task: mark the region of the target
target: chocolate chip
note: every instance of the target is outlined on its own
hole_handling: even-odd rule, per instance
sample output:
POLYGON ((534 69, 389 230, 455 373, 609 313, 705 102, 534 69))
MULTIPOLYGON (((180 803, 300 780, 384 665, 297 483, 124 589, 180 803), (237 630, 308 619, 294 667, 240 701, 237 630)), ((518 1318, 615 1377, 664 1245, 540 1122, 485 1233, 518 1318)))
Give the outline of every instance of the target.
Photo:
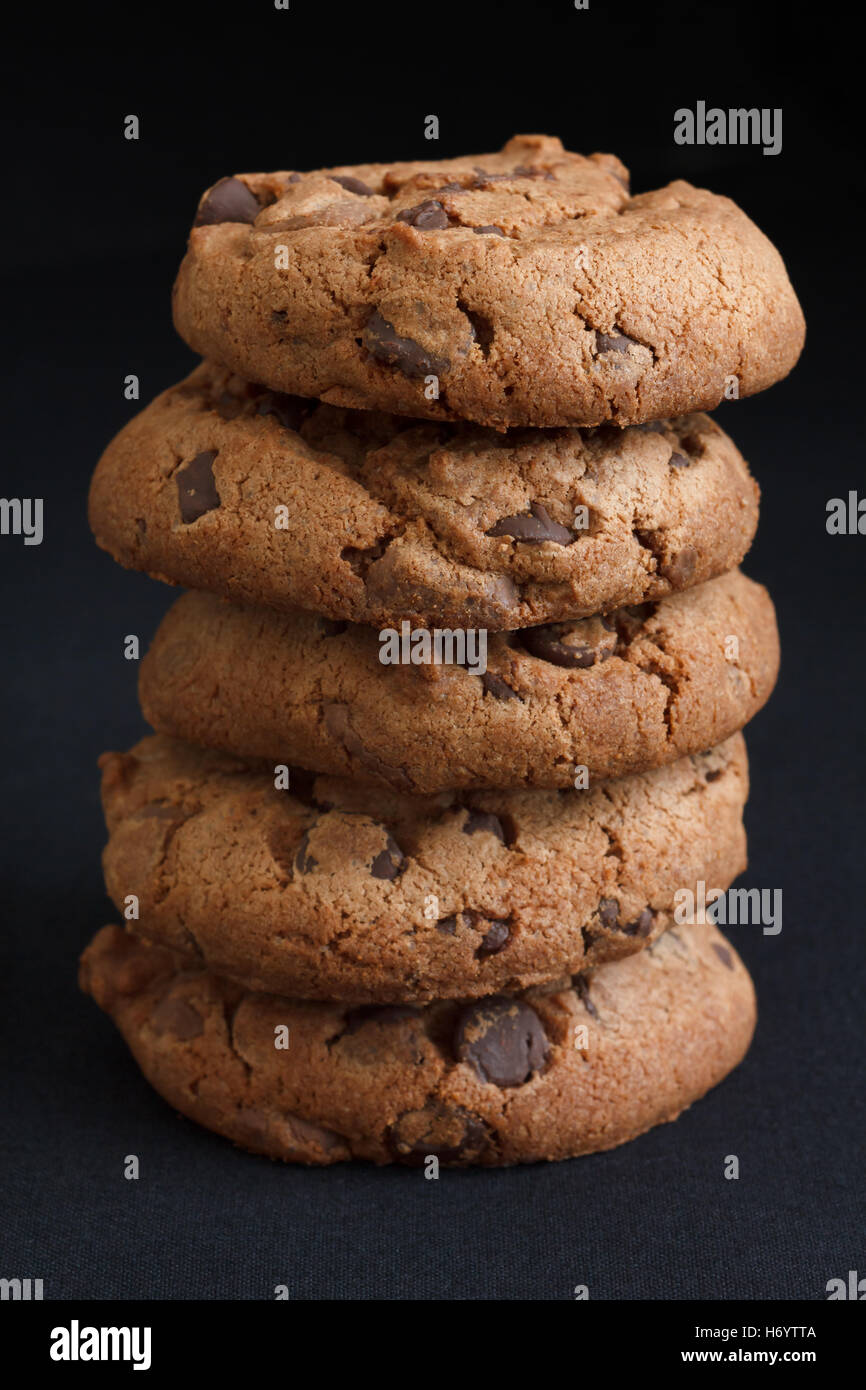
POLYGON ((147 529, 147 523, 145 518, 141 517, 135 517, 135 524, 137 529, 141 535, 146 535, 147 529))
POLYGON ((620 928, 623 934, 640 938, 647 936, 652 928, 654 920, 654 916, 652 912, 649 908, 645 908, 634 921, 628 924, 624 925, 620 928))
POLYGON ((309 873, 318 866, 318 861, 309 853, 309 831, 302 836, 295 860, 295 867, 301 874, 305 875, 309 873))
POLYGON ((481 831, 490 832, 504 844, 505 836, 501 822, 495 814, 476 811, 469 809, 462 828, 464 834, 471 835, 481 831))
POLYGON ((683 454, 678 452, 673 452, 669 460, 670 467, 677 469, 687 468, 691 466, 692 460, 687 457, 683 454))
POLYGON ((709 783, 717 780, 722 774, 722 769, 709 769, 705 775, 705 781, 709 783))
POLYGON ((535 657, 561 667, 571 669, 585 669, 604 661, 614 654, 616 643, 616 636, 596 618, 572 623, 559 623, 526 628, 521 631, 520 638, 525 649, 535 657))
POLYGON ((435 200, 430 199, 412 208, 403 210, 397 214, 396 220, 409 224, 421 230, 437 230, 449 228, 451 224, 447 213, 442 205, 435 200))
POLYGON ((679 588, 685 587, 691 580, 696 569, 698 556, 696 550, 690 546, 686 546, 660 566, 660 572, 674 587, 679 588))
POLYGON ((550 542, 563 546, 571 544, 575 539, 574 533, 568 528, 552 520, 545 507, 539 503, 533 501, 528 514, 519 514, 501 519, 485 533, 490 537, 508 536, 526 543, 535 544, 550 542))
POLYGON ((157 1034, 170 1033, 179 1040, 188 1041, 200 1036, 204 1031, 204 1022, 199 1013, 183 999, 177 996, 166 996, 150 1014, 150 1025, 157 1034))
POLYGON ((619 909, 619 901, 608 898, 600 899, 597 916, 605 928, 612 929, 616 928, 618 923, 619 909))
POLYGON ((472 229, 475 234, 491 234, 503 237, 505 236, 503 229, 495 225, 474 226, 472 229))
POLYGON ((449 916, 439 920, 436 924, 436 929, 444 934, 454 936, 456 933, 458 917, 455 913, 449 916))
POLYGON ((733 958, 729 948, 719 943, 712 943, 713 949, 725 966, 731 970, 735 969, 733 958))
POLYGON ((361 180, 352 176, 342 176, 330 174, 329 177, 345 189, 360 196, 374 196, 374 190, 361 180))
POLYGON ((348 622, 345 620, 334 620, 320 616, 318 619, 318 627, 323 636, 328 637, 332 637, 341 635, 348 629, 348 622))
POLYGON ((469 1005, 459 1014, 454 1039, 454 1049, 458 1060, 471 1066, 481 1081, 505 1088, 523 1085, 544 1068, 550 1047, 542 1022, 534 1010, 522 1000, 500 996, 494 996, 469 1005))
POLYGON ((217 450, 199 454, 179 470, 176 476, 181 520, 184 524, 191 524, 207 513, 220 506, 220 497, 216 488, 213 472, 213 463, 217 455, 217 450))
POLYGON ((391 881, 396 878, 404 866, 405 860, 403 853, 393 838, 388 834, 386 841, 386 848, 376 855, 370 867, 370 873, 374 878, 387 881, 391 881))
POLYGON ((282 393, 268 392, 260 401, 257 410, 259 416, 274 415, 284 428, 297 431, 310 412, 313 403, 308 399, 282 393))
POLYGON ((301 180, 301 174, 297 172, 293 172, 286 181, 287 185, 291 185, 297 183, 301 180))
POLYGON ((377 361, 396 368, 409 377, 423 377, 427 375, 442 375, 450 369, 450 360, 436 356, 411 339, 397 334, 392 324, 388 323, 377 310, 373 312, 363 332, 363 345, 377 361))
POLYGON ((500 952, 507 944, 510 938, 510 929, 506 920, 491 920, 489 928, 475 952, 476 958, 480 959, 500 952))
POLYGON ((232 177, 227 177, 218 181, 205 197, 198 210, 194 225, 199 226, 229 222, 246 223, 253 223, 261 210, 258 200, 242 180, 232 177))
POLYGON ((449 1108, 435 1102, 425 1109, 403 1113, 390 1127, 388 1134, 389 1146, 398 1161, 409 1166, 422 1166, 428 1156, 434 1156, 444 1163, 477 1161, 489 1144, 488 1132, 482 1120, 459 1107, 449 1108))
POLYGON ((589 989, 589 985, 584 975, 577 975, 572 978, 572 984, 575 992, 589 1015, 597 1021, 600 1017, 598 1011, 590 997, 589 989))
POLYGON ((630 346, 637 346, 632 339, 618 332, 607 335, 597 331, 596 340, 596 353, 601 354, 612 351, 621 353, 627 351, 630 346))
POLYGON ((505 701, 519 699, 517 693, 500 677, 488 671, 481 675, 483 689, 495 699, 505 701))

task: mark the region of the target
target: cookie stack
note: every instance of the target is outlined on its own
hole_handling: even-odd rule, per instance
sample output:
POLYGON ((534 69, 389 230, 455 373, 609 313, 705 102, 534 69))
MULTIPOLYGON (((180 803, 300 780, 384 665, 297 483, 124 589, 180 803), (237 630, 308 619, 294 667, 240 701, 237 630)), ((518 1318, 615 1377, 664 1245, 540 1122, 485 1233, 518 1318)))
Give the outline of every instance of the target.
POLYGON ((747 765, 741 729, 770 696, 779 663, 774 610, 766 591, 738 571, 757 526, 758 490, 732 440, 701 411, 772 384, 791 369, 803 344, 803 318, 777 251, 733 203, 682 182, 631 198, 626 170, 612 155, 575 156, 550 137, 519 137, 493 156, 225 178, 203 196, 174 294, 177 329, 205 361, 129 423, 102 456, 91 487, 90 516, 97 541, 122 564, 191 590, 171 608, 141 666, 141 707, 157 734, 102 759, 107 887, 128 925, 103 929, 82 957, 82 984, 117 1023, 147 1078, 175 1108, 251 1150, 288 1160, 505 1164, 607 1149, 675 1116, 741 1060, 755 1026, 752 982, 729 943, 688 904, 727 887, 744 868, 747 765))

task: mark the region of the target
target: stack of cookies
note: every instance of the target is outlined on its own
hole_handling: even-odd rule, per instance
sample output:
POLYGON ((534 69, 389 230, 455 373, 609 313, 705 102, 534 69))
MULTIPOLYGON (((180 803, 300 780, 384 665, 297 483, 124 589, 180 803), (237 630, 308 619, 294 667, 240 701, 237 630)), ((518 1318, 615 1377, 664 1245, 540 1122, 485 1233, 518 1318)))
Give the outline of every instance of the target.
POLYGON ((83 955, 82 984, 117 1023, 148 1080, 178 1110, 251 1150, 287 1160, 505 1164, 607 1149, 675 1116, 740 1062, 756 1014, 751 980, 732 947, 689 903, 727 888, 745 866, 746 754, 741 729, 770 696, 779 663, 774 610, 766 591, 738 570, 756 529, 759 493, 736 446, 702 410, 766 387, 790 371, 803 344, 803 318, 777 251, 732 202, 681 182, 634 198, 616 157, 570 155, 551 137, 519 137, 493 156, 228 177, 204 194, 175 289, 175 324, 203 363, 130 422, 104 453, 92 483, 90 519, 98 542, 122 564, 191 590, 171 607, 141 667, 140 703, 156 735, 102 759, 107 888, 128 926, 103 929, 83 955))

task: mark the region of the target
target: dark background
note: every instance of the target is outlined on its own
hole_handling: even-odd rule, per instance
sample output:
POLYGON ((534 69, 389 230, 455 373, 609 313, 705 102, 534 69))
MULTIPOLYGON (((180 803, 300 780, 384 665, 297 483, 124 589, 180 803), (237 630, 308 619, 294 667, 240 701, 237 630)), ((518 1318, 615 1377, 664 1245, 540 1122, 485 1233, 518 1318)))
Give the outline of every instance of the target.
POLYGON ((863 251, 859 76, 848 69, 839 10, 740 5, 562 4, 348 6, 249 0, 226 11, 181 0, 163 17, 156 7, 116 6, 104 18, 40 6, 34 28, 9 31, 2 61, 5 333, 3 495, 45 498, 45 539, 40 548, 3 536, 3 797, 2 1218, 0 1276, 44 1278, 46 1298, 267 1298, 284 1282, 296 1299, 566 1299, 584 1282, 592 1299, 823 1299, 826 1280, 866 1266, 863 1226, 863 582, 864 537, 826 535, 826 500, 862 485, 863 251), (76 955, 112 913, 101 886, 97 754, 140 738, 135 666, 121 657, 125 633, 148 639, 173 595, 159 584, 116 568, 91 542, 84 515, 88 478, 101 449, 135 409, 121 394, 126 373, 141 375, 142 405, 195 363, 170 326, 169 291, 199 193, 223 173, 495 150, 515 131, 558 133, 573 150, 615 150, 631 168, 636 192, 682 176, 736 198, 780 247, 810 323, 807 349, 792 378, 758 398, 721 406, 717 416, 741 446, 764 490, 761 529, 746 569, 769 586, 778 606, 784 662, 777 694, 751 727, 750 886, 784 889, 784 929, 777 938, 743 926, 731 933, 756 978, 761 1009, 757 1039, 743 1067, 681 1119, 607 1155, 507 1172, 445 1172, 437 1183, 409 1170, 296 1170, 244 1155, 171 1112, 141 1079, 112 1025, 75 988, 76 955), (681 148, 673 144, 673 111, 703 98, 709 105, 783 107, 783 153, 765 158, 757 147, 681 148), (122 1179, 123 1157, 134 1152, 142 1162, 139 1182, 122 1179), (422 139, 426 114, 440 116, 439 145, 422 139), (140 115, 140 142, 123 140, 123 117, 140 115), (739 1155, 740 1181, 722 1179, 724 1156, 739 1155))

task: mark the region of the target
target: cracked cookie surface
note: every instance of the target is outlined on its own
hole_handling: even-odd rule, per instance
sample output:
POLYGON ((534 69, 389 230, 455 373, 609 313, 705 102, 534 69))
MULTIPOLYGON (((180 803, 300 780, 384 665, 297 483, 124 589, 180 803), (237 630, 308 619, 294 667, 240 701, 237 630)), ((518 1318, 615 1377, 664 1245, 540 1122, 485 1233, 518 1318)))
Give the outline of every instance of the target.
POLYGON ((174 290, 174 317, 178 332, 197 352, 275 390, 319 398, 333 404, 438 419, 467 419, 499 429, 514 425, 565 426, 648 421, 716 407, 736 379, 739 396, 752 395, 788 374, 803 347, 804 321, 779 253, 735 203, 682 181, 631 198, 626 168, 613 155, 576 156, 550 136, 517 136, 496 154, 396 164, 372 164, 303 173, 244 174, 223 180, 203 196, 174 290))
POLYGON ((763 705, 775 684, 779 655, 774 609, 765 589, 736 571, 656 602, 616 610, 614 614, 490 635, 483 675, 458 665, 382 665, 376 630, 321 618, 298 610, 289 615, 231 604, 207 594, 187 593, 170 608, 141 664, 139 692, 145 718, 157 731, 226 751, 422 793, 461 788, 572 787, 578 767, 592 779, 641 772, 716 745, 744 725, 763 705))
POLYGON ((502 1165, 575 1156, 616 1146, 681 1113, 740 1062, 749 1046, 756 1018, 751 978, 734 950, 712 925, 696 925, 669 930, 639 954, 516 996, 497 995, 479 1001, 361 1008, 290 1000, 273 994, 251 993, 208 971, 183 969, 174 954, 113 927, 103 928, 83 954, 80 984, 114 1020, 146 1078, 174 1109, 254 1152, 294 1163, 330 1164, 355 1158, 421 1166, 433 1155, 444 1165, 502 1165))
POLYGON ((381 626, 407 619, 415 625, 469 624, 504 630, 590 614, 663 596, 737 567, 748 549, 757 524, 758 490, 733 442, 705 415, 686 416, 646 428, 496 432, 352 411, 271 393, 207 362, 136 416, 105 450, 91 485, 89 514, 96 541, 120 563, 181 585, 280 609, 299 606, 328 616, 381 626))
POLYGON ((745 745, 739 733, 717 748, 656 770, 578 791, 535 790, 416 797, 356 782, 292 772, 288 790, 275 790, 274 769, 159 736, 144 739, 129 752, 102 755, 102 793, 109 838, 103 861, 108 892, 121 912, 130 893, 139 899, 136 932, 250 988, 291 996, 358 1003, 400 1003, 511 992, 642 950, 671 925, 679 889, 695 892, 698 881, 724 891, 747 864, 742 812, 749 789, 745 745))

